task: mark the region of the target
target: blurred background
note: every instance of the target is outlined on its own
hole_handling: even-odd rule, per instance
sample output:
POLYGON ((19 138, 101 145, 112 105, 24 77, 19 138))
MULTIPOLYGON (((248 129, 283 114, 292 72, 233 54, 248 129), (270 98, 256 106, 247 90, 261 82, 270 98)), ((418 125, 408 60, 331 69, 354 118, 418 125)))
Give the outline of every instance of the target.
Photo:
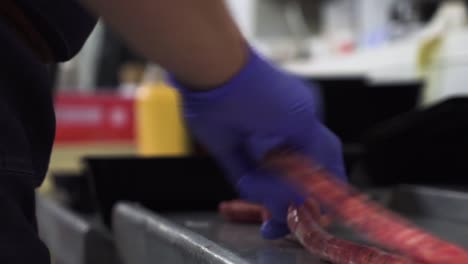
MULTIPOLYGON (((352 183, 366 190, 384 189, 403 184, 435 187, 465 192, 468 185, 468 137, 468 44, 467 1, 446 0, 226 0, 232 15, 251 44, 280 67, 306 81, 319 85, 324 99, 324 121, 343 141, 347 169, 352 183)), ((39 222, 45 239, 59 263, 93 263, 93 259, 118 262, 102 250, 93 253, 91 245, 78 241, 79 233, 69 222, 70 215, 94 231, 96 221, 108 227, 112 220, 112 207, 120 200, 134 201, 159 212, 215 209, 219 201, 236 197, 209 156, 185 128, 180 111, 180 100, 176 91, 164 82, 164 71, 133 52, 105 23, 100 22, 83 49, 73 60, 56 66, 54 71, 57 133, 48 177, 39 194, 52 200, 39 201, 39 222), (186 189, 180 187, 180 179, 188 174, 204 175, 204 184, 193 188, 197 182, 188 180, 186 189), (179 199, 166 198, 179 193, 179 199), (169 171, 172 177, 160 177, 169 171), (80 245, 79 250, 67 245, 80 245), (53 229, 63 225, 64 230, 53 229)), ((98 242, 112 249, 112 240, 104 236, 98 242)))
MULTIPOLYGON (((468 39, 466 1, 408 0, 330 0, 326 1, 272 0, 235 0, 227 1, 233 16, 248 40, 267 57, 289 72, 302 78, 320 85, 325 102, 325 122, 342 138, 353 162, 363 151, 364 135, 377 125, 408 111, 426 108, 450 98, 465 96, 468 92, 467 84, 468 51, 463 47, 468 39)), ((79 173, 82 169, 81 158, 87 155, 108 154, 130 154, 164 155, 174 151, 184 155, 191 155, 197 146, 173 146, 176 150, 157 149, 157 140, 168 141, 163 136, 167 136, 183 145, 191 144, 189 135, 184 134, 182 121, 178 122, 177 110, 170 117, 161 112, 162 121, 145 115, 155 115, 165 107, 152 106, 148 101, 168 100, 167 104, 177 107, 178 98, 172 98, 169 91, 162 100, 152 89, 144 92, 149 86, 160 86, 166 88, 163 71, 155 65, 149 65, 143 58, 131 51, 111 29, 101 22, 96 28, 82 52, 71 61, 55 66, 57 135, 50 173, 79 173), (176 133, 166 133, 157 129, 159 121, 166 130, 176 129, 176 133)))

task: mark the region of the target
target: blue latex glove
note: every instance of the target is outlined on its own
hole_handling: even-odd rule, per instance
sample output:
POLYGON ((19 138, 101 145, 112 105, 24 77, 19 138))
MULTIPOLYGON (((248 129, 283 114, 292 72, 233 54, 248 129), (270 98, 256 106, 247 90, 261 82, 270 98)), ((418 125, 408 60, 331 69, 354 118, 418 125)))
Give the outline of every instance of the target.
POLYGON ((183 99, 184 113, 189 126, 194 134, 208 149, 226 170, 232 183, 236 185, 242 197, 253 202, 262 204, 272 213, 272 219, 263 224, 261 232, 265 239, 277 239, 289 233, 286 220, 288 208, 291 203, 299 204, 304 201, 303 196, 289 185, 280 177, 262 170, 259 163, 266 152, 276 147, 285 145, 309 156, 339 177, 346 179, 342 157, 341 144, 337 137, 320 122, 317 116, 319 97, 315 88, 308 87, 302 81, 279 70, 250 50, 248 61, 236 76, 220 87, 206 92, 199 92, 188 90, 171 77, 171 81, 181 92, 183 99))

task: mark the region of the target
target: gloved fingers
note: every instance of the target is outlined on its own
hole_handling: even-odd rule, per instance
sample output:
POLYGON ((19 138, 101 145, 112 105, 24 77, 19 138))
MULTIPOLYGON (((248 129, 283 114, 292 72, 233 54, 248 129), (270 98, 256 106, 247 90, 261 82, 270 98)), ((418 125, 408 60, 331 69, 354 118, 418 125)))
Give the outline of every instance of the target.
POLYGON ((247 151, 250 155, 250 158, 260 166, 267 154, 277 149, 284 149, 303 154, 319 165, 324 167, 334 175, 342 180, 346 181, 347 177, 344 165, 343 155, 341 143, 337 136, 322 124, 312 119, 309 124, 303 127, 303 130, 294 132, 287 136, 259 135, 250 136, 247 142, 247 151))
POLYGON ((286 142, 286 138, 281 136, 276 136, 272 135, 268 136, 262 135, 253 135, 248 138, 246 147, 251 159, 257 163, 261 163, 265 157, 269 152, 273 150, 281 147, 287 144, 286 142))
MULTIPOLYGON (((261 232, 262 237, 268 240, 274 240, 282 238, 290 233, 290 231, 286 222, 277 220, 272 218, 262 224, 260 232, 261 232)), ((332 223, 333 218, 328 214, 321 214, 320 206, 316 200, 310 197, 305 201, 304 205, 311 215, 321 227, 326 228, 332 223)))
POLYGON ((272 218, 280 222, 286 222, 288 207, 292 204, 299 205, 299 206, 303 204, 305 199, 296 189, 285 180, 277 176, 259 172, 256 172, 242 177, 237 186, 243 198, 251 202, 261 204, 266 207, 271 214, 272 218))
MULTIPOLYGON (((340 139, 327 128, 319 122, 312 120, 308 125, 303 127, 303 130, 289 134, 287 140, 285 137, 265 136, 257 135, 249 137, 249 151, 257 160, 262 159, 269 151, 280 148, 286 147, 294 153, 296 152, 305 155, 320 166, 325 168, 340 179, 346 181, 346 174, 344 165, 342 149, 340 139)), ((321 221, 325 224, 330 222, 330 217, 323 217, 328 215, 326 209, 317 205, 316 219, 321 221)), ((299 178, 295 185, 299 188, 302 182, 299 178)), ((262 201, 257 201, 263 203, 262 201)))
POLYGON ((274 240, 282 238, 289 234, 290 232, 289 228, 286 222, 279 222, 273 219, 271 219, 263 223, 260 229, 261 236, 265 239, 270 240, 274 240))
POLYGON ((238 187, 237 186, 243 175, 245 175, 255 169, 255 164, 249 161, 247 156, 242 154, 241 150, 233 149, 228 152, 218 152, 220 153, 212 152, 214 157, 222 168, 226 177, 234 187, 238 187))
POLYGON ((308 157, 314 162, 323 167, 342 180, 346 181, 347 178, 344 164, 342 146, 340 139, 335 134, 322 124, 319 122, 311 122, 307 128, 302 131, 291 135, 289 140, 290 144, 295 146, 298 151, 308 157))

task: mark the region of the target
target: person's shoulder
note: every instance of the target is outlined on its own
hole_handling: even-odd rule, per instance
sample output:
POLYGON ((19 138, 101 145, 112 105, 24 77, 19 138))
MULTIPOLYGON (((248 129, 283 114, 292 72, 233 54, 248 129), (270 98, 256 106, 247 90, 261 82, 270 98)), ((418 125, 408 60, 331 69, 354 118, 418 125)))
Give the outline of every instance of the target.
POLYGON ((45 37, 53 51, 55 56, 58 61, 62 61, 67 60, 74 56, 81 48, 96 24, 97 19, 93 16, 75 0, 16 0, 23 8, 34 24, 39 32, 45 37))

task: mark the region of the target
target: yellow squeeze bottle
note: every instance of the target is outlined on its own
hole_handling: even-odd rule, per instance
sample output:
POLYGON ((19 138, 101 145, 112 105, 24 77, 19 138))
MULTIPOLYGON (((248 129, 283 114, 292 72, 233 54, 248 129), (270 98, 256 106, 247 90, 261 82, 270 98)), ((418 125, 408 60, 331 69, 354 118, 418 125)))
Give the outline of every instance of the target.
POLYGON ((188 135, 183 119, 181 101, 180 96, 177 90, 171 87, 162 80, 159 68, 156 66, 150 65, 146 71, 143 83, 138 89, 136 93, 136 124, 137 146, 139 154, 143 156, 156 156, 160 157, 175 156, 185 156, 190 154, 188 135))

